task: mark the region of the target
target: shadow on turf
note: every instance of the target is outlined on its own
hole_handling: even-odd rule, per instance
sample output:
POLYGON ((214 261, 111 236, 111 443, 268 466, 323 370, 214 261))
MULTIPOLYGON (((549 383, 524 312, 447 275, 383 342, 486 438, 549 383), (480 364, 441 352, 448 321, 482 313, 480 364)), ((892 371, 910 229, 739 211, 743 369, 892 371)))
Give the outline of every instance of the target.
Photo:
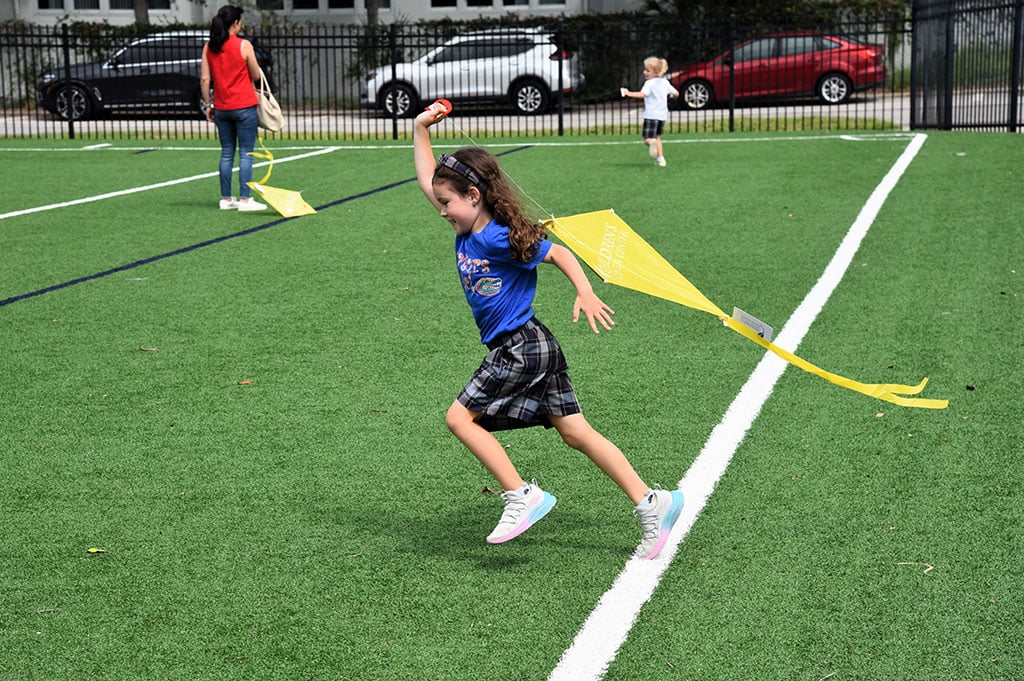
POLYGON ((378 507, 348 508, 339 519, 339 523, 377 529, 376 533, 389 541, 371 543, 397 545, 405 553, 417 554, 429 558, 462 559, 473 563, 480 568, 497 572, 522 569, 538 562, 547 569, 554 554, 582 556, 595 553, 607 556, 621 555, 624 560, 629 558, 634 548, 631 537, 623 536, 620 542, 604 534, 572 532, 569 528, 584 527, 595 520, 557 505, 550 515, 519 537, 505 544, 489 545, 484 540, 501 514, 500 505, 487 500, 481 503, 464 502, 457 509, 439 500, 437 504, 430 504, 429 508, 437 510, 433 516, 403 514, 400 510, 382 513, 378 507))

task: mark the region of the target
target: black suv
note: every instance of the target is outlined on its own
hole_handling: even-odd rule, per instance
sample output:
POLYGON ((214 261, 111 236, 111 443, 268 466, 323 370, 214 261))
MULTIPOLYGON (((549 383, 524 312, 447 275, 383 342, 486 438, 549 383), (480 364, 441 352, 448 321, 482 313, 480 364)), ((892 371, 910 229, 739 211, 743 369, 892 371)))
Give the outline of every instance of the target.
MULTIPOLYGON (((203 46, 208 39, 208 32, 196 30, 159 33, 135 39, 104 61, 70 65, 70 80, 64 68, 49 69, 38 78, 38 102, 41 107, 67 120, 80 120, 94 117, 107 110, 181 110, 201 113, 200 73, 203 46)), ((273 63, 269 53, 254 45, 257 59, 269 81, 273 63)))

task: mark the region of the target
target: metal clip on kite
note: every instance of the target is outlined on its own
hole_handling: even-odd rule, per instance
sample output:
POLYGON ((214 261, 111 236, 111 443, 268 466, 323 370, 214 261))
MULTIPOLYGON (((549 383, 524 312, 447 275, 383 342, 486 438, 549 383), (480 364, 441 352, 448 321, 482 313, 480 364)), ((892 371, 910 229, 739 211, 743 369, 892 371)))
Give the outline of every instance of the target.
POLYGON ((440 105, 443 110, 435 114, 435 122, 439 121, 449 115, 453 109, 452 105, 449 100, 441 98, 434 101, 434 103, 429 106, 425 107, 425 111, 430 111, 434 105, 440 105))

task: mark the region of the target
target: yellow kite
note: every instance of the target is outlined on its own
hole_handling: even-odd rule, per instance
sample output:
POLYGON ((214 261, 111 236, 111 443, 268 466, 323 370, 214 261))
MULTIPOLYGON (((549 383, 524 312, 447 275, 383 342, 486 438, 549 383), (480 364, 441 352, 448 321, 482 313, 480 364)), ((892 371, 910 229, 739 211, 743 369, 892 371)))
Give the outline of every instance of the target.
POLYGON ((915 386, 892 384, 866 384, 823 370, 771 342, 743 323, 727 315, 711 301, 612 211, 607 210, 548 220, 545 226, 607 282, 642 292, 712 314, 733 330, 774 353, 791 364, 831 382, 863 394, 903 406, 943 410, 948 404, 947 400, 905 397, 921 393, 927 382, 927 377, 915 386))
POLYGON ((264 183, 270 178, 273 167, 274 156, 267 148, 260 136, 259 143, 263 152, 249 152, 252 157, 268 159, 269 163, 267 171, 263 178, 257 182, 247 182, 248 186, 260 194, 264 200, 283 216, 287 218, 315 214, 316 210, 303 199, 300 192, 268 186, 264 183))

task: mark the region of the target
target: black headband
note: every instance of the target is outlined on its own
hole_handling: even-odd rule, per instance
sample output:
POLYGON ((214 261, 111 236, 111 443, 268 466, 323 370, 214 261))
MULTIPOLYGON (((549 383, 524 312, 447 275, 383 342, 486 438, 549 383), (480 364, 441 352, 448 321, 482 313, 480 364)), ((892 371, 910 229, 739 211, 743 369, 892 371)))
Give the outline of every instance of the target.
POLYGON ((452 155, 447 153, 442 153, 437 160, 439 165, 450 169, 464 177, 472 183, 482 189, 486 190, 488 186, 472 168, 460 161, 452 155))

